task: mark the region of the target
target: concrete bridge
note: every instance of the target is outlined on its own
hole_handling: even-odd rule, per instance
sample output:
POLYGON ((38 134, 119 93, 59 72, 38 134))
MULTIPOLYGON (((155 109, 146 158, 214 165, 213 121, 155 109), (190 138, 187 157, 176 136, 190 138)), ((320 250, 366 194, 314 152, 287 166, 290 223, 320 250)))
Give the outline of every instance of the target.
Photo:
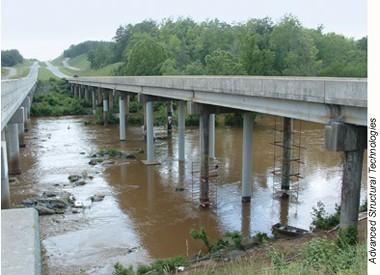
POLYGON ((28 121, 30 118, 30 110, 33 94, 36 87, 38 72, 38 64, 36 61, 31 67, 30 71, 27 77, 13 80, 3 80, 1 83, 1 205, 2 209, 10 207, 9 183, 8 178, 8 173, 11 175, 16 175, 21 173, 19 158, 19 148, 25 146, 24 137, 24 132, 28 130, 28 121))
POLYGON ((292 120, 297 119, 325 124, 325 143, 327 149, 344 152, 344 167, 342 184, 340 228, 356 227, 360 200, 360 189, 363 155, 366 145, 367 107, 367 80, 354 78, 287 77, 232 76, 132 76, 128 77, 75 77, 67 79, 71 86, 72 94, 92 102, 93 113, 98 103, 103 105, 104 118, 115 95, 119 97, 120 140, 127 140, 125 127, 129 96, 137 95, 144 105, 144 111, 146 128, 147 160, 143 162, 148 165, 158 164, 154 155, 153 101, 178 101, 178 126, 179 136, 178 161, 185 161, 185 108, 187 102, 188 112, 200 114, 201 163, 200 180, 200 204, 206 207, 209 203, 209 159, 214 157, 215 113, 224 113, 241 112, 244 117, 242 155, 242 203, 249 203, 251 199, 252 173, 252 146, 253 112, 283 117, 283 151, 281 188, 286 192, 289 188, 291 173, 292 120))

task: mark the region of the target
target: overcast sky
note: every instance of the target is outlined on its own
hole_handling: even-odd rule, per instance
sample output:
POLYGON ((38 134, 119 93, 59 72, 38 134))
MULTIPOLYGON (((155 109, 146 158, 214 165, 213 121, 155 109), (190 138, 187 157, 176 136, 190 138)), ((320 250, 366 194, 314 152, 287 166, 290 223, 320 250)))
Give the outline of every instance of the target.
POLYGON ((361 0, 230 0, 108 0, 1 0, 2 12, 2 49, 17 48, 23 56, 28 58, 33 57, 42 60, 46 60, 55 58, 71 45, 87 40, 111 40, 117 27, 122 24, 136 23, 146 19, 162 20, 169 17, 176 18, 180 16, 190 17, 197 21, 215 18, 228 22, 241 22, 251 18, 260 18, 269 16, 276 22, 284 15, 290 13, 298 17, 304 26, 314 28, 323 23, 326 32, 334 32, 357 38, 367 35, 367 0, 361 0))

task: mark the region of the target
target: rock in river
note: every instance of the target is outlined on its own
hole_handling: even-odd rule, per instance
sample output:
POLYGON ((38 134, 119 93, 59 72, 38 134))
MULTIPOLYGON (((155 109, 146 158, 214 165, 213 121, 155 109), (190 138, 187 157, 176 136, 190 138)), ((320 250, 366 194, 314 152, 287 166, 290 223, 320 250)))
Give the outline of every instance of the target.
POLYGON ((81 177, 82 176, 76 175, 71 175, 67 178, 71 181, 69 182, 74 182, 79 180, 81 177))
POLYGON ((98 193, 90 197, 90 200, 93 202, 98 202, 103 200, 105 196, 105 195, 101 193, 98 193))

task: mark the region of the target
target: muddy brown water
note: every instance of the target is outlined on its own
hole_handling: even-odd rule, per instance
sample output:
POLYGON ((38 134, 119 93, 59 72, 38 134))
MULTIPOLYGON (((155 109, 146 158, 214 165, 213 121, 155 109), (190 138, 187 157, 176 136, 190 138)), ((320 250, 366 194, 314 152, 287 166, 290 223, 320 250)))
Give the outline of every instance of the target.
MULTIPOLYGON (((145 147, 141 127, 128 127, 127 132, 127 142, 118 141, 118 126, 84 126, 85 117, 69 117, 32 119, 30 130, 26 135, 27 147, 22 149, 22 175, 17 177, 17 182, 11 184, 12 203, 16 204, 24 199, 47 190, 67 190, 90 207, 77 214, 41 216, 41 233, 45 274, 70 274, 81 272, 88 274, 111 274, 115 262, 136 265, 149 262, 155 259, 181 255, 190 257, 202 249, 202 244, 191 239, 190 230, 204 227, 212 240, 219 238, 227 231, 239 230, 245 237, 260 232, 270 233, 272 225, 280 221, 308 229, 312 220, 311 211, 318 201, 323 201, 328 212, 334 211, 334 205, 340 201, 340 185, 342 174, 342 154, 325 150, 323 125, 303 122, 303 126, 301 159, 305 163, 301 167, 302 178, 298 191, 298 200, 284 201, 273 196, 273 177, 271 173, 274 167, 274 147, 270 144, 273 140, 273 117, 260 117, 254 125, 253 183, 252 204, 241 207, 241 172, 242 128, 216 127, 216 157, 222 161, 219 179, 216 185, 217 197, 214 209, 204 210, 199 208, 193 184, 192 169, 199 157, 199 128, 186 128, 186 163, 181 165, 176 159, 178 152, 177 134, 175 129, 170 140, 156 140, 155 155, 162 165, 145 166, 139 160, 146 158, 143 153, 137 155, 138 160, 118 160, 114 165, 100 165, 92 166, 88 164, 90 154, 109 147, 130 151, 145 147), (67 179, 70 174, 80 174, 84 172, 95 177, 92 181, 84 186, 72 187, 67 179), (91 203, 88 198, 98 192, 106 194, 104 201, 91 203), (176 187, 184 187, 184 191, 176 191, 176 187)), ((362 200, 365 199, 366 185, 365 178, 366 162, 363 169, 362 200)))

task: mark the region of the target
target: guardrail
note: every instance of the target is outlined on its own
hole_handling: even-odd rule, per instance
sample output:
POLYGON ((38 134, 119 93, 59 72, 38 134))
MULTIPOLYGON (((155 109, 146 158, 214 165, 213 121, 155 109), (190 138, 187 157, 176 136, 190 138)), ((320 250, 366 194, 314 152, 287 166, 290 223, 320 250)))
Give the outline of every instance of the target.
POLYGON ((27 77, 22 78, 18 79, 6 80, 1 81, 1 130, 3 130, 13 115, 22 104, 27 96, 30 92, 35 86, 37 81, 38 71, 38 63, 34 63, 31 67, 31 69, 27 77))

